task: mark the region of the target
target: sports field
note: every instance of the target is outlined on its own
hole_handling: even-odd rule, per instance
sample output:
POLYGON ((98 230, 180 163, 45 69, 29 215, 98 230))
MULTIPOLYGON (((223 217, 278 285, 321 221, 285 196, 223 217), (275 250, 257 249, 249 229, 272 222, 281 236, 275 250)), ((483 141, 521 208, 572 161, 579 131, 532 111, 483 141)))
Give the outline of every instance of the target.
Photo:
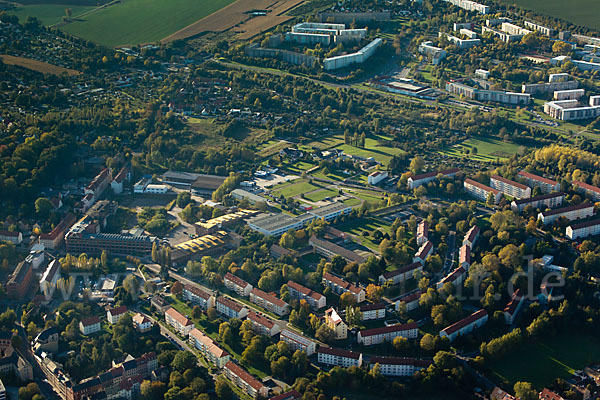
POLYGON ((562 0, 498 0, 500 3, 516 5, 542 14, 563 19, 576 24, 589 27, 595 29, 600 29, 600 7, 597 0, 572 0, 568 1, 562 0))
POLYGON ((72 5, 60 4, 32 4, 30 5, 25 5, 19 6, 15 9, 10 11, 10 14, 16 15, 19 19, 22 22, 26 20, 28 16, 30 16, 38 18, 44 26, 50 26, 62 22, 63 18, 66 14, 64 9, 71 8, 72 16, 76 18, 79 15, 89 11, 95 8, 95 6, 72 5))
POLYGON ((457 157, 467 156, 468 158, 479 161, 492 162, 498 159, 503 160, 509 158, 513 155, 518 152, 520 146, 516 144, 504 142, 493 138, 471 138, 444 150, 440 151, 440 153, 450 156, 457 157), (473 149, 477 148, 477 154, 473 154, 473 149), (468 150, 469 154, 464 153, 468 150))
POLYGON ((72 34, 109 47, 150 43, 154 43, 232 3, 233 0, 126 0, 120 3, 110 6, 88 15, 81 19, 61 27, 65 31, 72 34))
MULTIPOLYGON (((592 363, 600 363, 600 338, 575 332, 565 333, 552 338, 534 342, 528 342, 500 359, 492 362, 490 367, 496 377, 506 381, 511 387, 517 381, 531 381, 536 388, 541 389, 557 378, 568 378, 575 370, 579 370, 592 363)), ((494 376, 490 376, 491 380, 496 380, 494 376)))

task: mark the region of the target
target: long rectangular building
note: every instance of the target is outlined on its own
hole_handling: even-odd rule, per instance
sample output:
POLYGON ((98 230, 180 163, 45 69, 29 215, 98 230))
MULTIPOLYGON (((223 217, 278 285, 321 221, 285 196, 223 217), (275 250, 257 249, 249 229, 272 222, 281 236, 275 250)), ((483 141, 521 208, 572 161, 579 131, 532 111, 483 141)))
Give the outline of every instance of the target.
POLYGON ((556 181, 543 177, 530 173, 523 170, 518 173, 518 178, 523 180, 526 185, 533 188, 537 186, 541 189, 542 193, 546 194, 560 191, 560 184, 556 181))
POLYGON ((312 308, 317 309, 322 308, 326 306, 326 297, 320 293, 314 291, 297 283, 290 280, 287 284, 289 293, 291 298, 296 299, 303 300, 307 301, 312 308))
POLYGON ((484 15, 490 13, 491 7, 483 4, 482 4, 469 0, 445 0, 445 1, 468 11, 472 11, 477 12, 484 15))
POLYGON ((280 316, 285 315, 289 313, 289 305, 284 301, 280 299, 273 295, 267 293, 257 288, 253 288, 250 293, 249 298, 250 301, 280 316))
POLYGON ((415 323, 409 323, 405 324, 399 324, 377 328, 368 329, 359 331, 357 338, 358 343, 365 346, 376 345, 386 342, 392 342, 395 338, 400 336, 409 339, 415 339, 418 335, 418 325, 415 323))
POLYGON ((322 280, 323 284, 330 287, 333 291, 335 293, 339 295, 346 292, 350 292, 354 297, 357 303, 362 303, 365 299, 365 291, 361 288, 338 277, 327 272, 324 272, 322 280))
POLYGON ((511 209, 514 211, 521 212, 528 206, 535 208, 533 209, 544 207, 553 208, 562 205, 566 195, 562 192, 558 192, 556 193, 551 193, 533 197, 517 200, 513 200, 511 203, 511 209))
POLYGON ((545 211, 538 214, 538 219, 542 221, 545 225, 550 224, 562 217, 570 221, 588 218, 594 215, 594 203, 582 203, 584 204, 574 205, 557 209, 545 211))
POLYGON ((226 363, 230 361, 230 355, 224 350, 220 348, 216 342, 196 328, 193 328, 189 334, 189 343, 202 353, 208 360, 220 369, 224 367, 226 363))
POLYGON ((594 236, 600 234, 600 219, 594 219, 592 220, 586 221, 571 225, 566 228, 566 236, 571 240, 576 240, 581 238, 585 238, 590 236, 594 236))
POLYGON ((436 180, 438 175, 441 175, 445 177, 453 177, 459 172, 460 172, 458 168, 453 168, 445 170, 429 172, 409 177, 407 181, 409 189, 414 189, 420 186, 433 181, 436 180))
POLYGON ((378 277, 379 285, 383 285, 385 282, 389 281, 393 284, 397 284, 413 277, 416 271, 422 271, 423 267, 423 264, 419 262, 415 262, 410 264, 396 270, 386 272, 378 277))
POLYGON ((464 182, 464 186, 465 190, 473 196, 477 198, 482 201, 486 202, 490 195, 492 195, 494 200, 494 204, 497 204, 500 200, 502 196, 502 192, 498 190, 485 185, 479 182, 473 180, 467 177, 464 182))
POLYGON ((484 309, 480 309, 467 317, 443 329, 440 333, 440 337, 447 337, 451 342, 460 336, 462 336, 471 332, 475 329, 482 326, 487 322, 488 318, 488 313, 484 309))
POLYGON ((370 358, 370 369, 374 369, 375 365, 379 365, 379 371, 382 375, 395 377, 406 376, 412 376, 414 373, 431 365, 432 361, 428 360, 423 360, 411 358, 389 357, 384 357, 374 356, 370 358))
POLYGON ((268 396, 268 389, 262 382, 255 378, 240 366, 229 360, 225 365, 223 369, 227 378, 253 398, 264 397, 268 396))
POLYGON ((495 189, 499 190, 505 194, 518 199, 527 198, 531 196, 531 188, 518 182, 512 181, 503 177, 496 175, 492 175, 490 178, 490 186, 495 189))
POLYGON ((360 353, 342 349, 320 346, 317 352, 318 356, 318 362, 325 365, 332 366, 337 366, 347 368, 353 366, 360 367, 362 364, 362 353, 360 353))
POLYGON ((304 351, 308 357, 316 352, 316 343, 299 333, 297 333, 288 329, 283 329, 280 334, 280 340, 288 344, 288 345, 293 351, 297 350, 304 351))
POLYGON ((600 188, 597 187, 586 183, 581 181, 573 181, 572 183, 575 188, 580 191, 591 197, 594 201, 600 201, 600 188))
POLYGON ((309 241, 309 245, 311 245, 316 253, 321 255, 329 259, 331 259, 337 255, 338 255, 345 259, 348 263, 355 262, 362 265, 366 260, 364 257, 350 250, 344 248, 338 245, 328 241, 320 239, 313 235, 309 241))

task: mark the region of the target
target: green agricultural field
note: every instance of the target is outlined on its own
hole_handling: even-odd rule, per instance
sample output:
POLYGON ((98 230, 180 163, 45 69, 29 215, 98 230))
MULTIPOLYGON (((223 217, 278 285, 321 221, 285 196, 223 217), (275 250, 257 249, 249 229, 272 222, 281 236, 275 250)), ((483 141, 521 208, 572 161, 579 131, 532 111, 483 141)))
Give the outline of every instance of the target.
POLYGON ((597 0, 573 0, 569 1, 561 0, 499 0, 500 3, 515 5, 549 16, 563 19, 576 24, 589 27, 595 29, 600 29, 600 8, 597 0))
POLYGON ((365 141, 365 147, 361 148, 345 144, 336 147, 342 150, 347 154, 354 155, 367 158, 372 157, 377 161, 381 163, 384 167, 388 165, 393 156, 403 154, 405 152, 401 149, 378 144, 380 143, 376 140, 381 139, 385 140, 387 138, 381 136, 367 137, 365 141))
POLYGON ((61 29, 76 36, 110 47, 150 43, 156 42, 233 2, 233 0, 205 0, 201 2, 193 0, 126 0, 93 13, 80 20, 65 25, 61 29))
POLYGON ((583 368, 593 362, 600 360, 600 339, 593 336, 574 332, 572 333, 564 333, 552 338, 534 342, 529 342, 509 353, 500 359, 492 362, 490 366, 496 377, 506 381, 510 387, 517 381, 531 381, 536 388, 541 389, 557 378, 567 378, 575 371, 583 368))
POLYGON ((95 6, 66 5, 60 4, 32 4, 30 5, 25 5, 19 6, 15 9, 10 11, 10 14, 16 15, 20 21, 25 21, 29 15, 30 16, 38 18, 44 26, 48 26, 60 23, 65 15, 65 9, 70 8, 73 17, 76 17, 95 8, 95 6))
POLYGON ((508 143, 492 138, 471 138, 444 150, 439 153, 450 156, 457 157, 461 157, 465 155, 463 151, 468 149, 469 151, 468 157, 474 160, 489 162, 496 161, 497 159, 504 160, 510 157, 518 152, 520 146, 513 143, 508 143), (472 153, 474 148, 477 148, 477 154, 472 153))

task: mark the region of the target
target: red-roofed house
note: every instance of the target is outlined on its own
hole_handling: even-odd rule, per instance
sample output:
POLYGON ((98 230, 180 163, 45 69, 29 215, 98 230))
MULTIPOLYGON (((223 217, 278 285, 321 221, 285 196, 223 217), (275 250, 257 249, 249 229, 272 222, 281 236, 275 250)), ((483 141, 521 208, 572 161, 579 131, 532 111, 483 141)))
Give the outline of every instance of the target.
POLYGON ((349 292, 355 297, 356 303, 362 303, 365 299, 365 291, 361 288, 350 283, 336 276, 326 272, 323 275, 322 281, 325 285, 330 287, 335 293, 341 295, 342 293, 349 292))
POLYGON ((490 186, 495 189, 499 190, 507 195, 518 199, 527 198, 531 197, 531 188, 518 182, 513 181, 505 178, 498 175, 492 175, 490 178, 490 186))
POLYGON ((69 212, 60 223, 49 233, 44 233, 40 234, 39 238, 39 242, 44 245, 46 249, 54 250, 58 248, 64 239, 66 233, 76 221, 75 215, 69 212))
POLYGON ((131 177, 130 168, 129 170, 129 165, 124 165, 117 174, 114 178, 111 183, 111 188, 115 194, 121 194, 123 191, 123 186, 124 182, 129 181, 131 177))
POLYGON ((184 298, 191 303, 199 305, 205 311, 209 308, 214 307, 214 296, 196 286, 189 284, 185 284, 184 288, 182 293, 184 298))
POLYGON ((459 251, 459 265, 468 271, 469 268, 471 264, 471 247, 467 245, 462 245, 459 251))
POLYGON ((80 321, 79 326, 80 330, 83 335, 87 335, 92 334, 101 330, 101 323, 100 319, 96 316, 92 316, 92 317, 85 318, 80 321))
POLYGON ((396 301, 395 305, 395 309, 397 312, 400 311, 402 304, 403 304, 406 312, 409 312, 419 307, 419 301, 421 297, 422 293, 420 290, 414 292, 402 297, 396 301))
POLYGON ((350 351, 336 348, 331 348, 323 346, 320 346, 317 352, 318 356, 318 363, 333 366, 338 366, 346 368, 353 366, 360 367, 362 364, 362 354, 357 352, 350 351))
POLYGON ((261 314, 251 311, 248 312, 247 318, 251 323, 254 331, 259 334, 269 336, 271 337, 279 333, 280 333, 280 326, 269 318, 261 314))
POLYGON ((132 319, 134 326, 138 331, 138 332, 143 333, 147 332, 151 329, 153 325, 152 320, 140 313, 136 313, 133 317, 132 319))
POLYGON ((425 243, 428 239, 429 227, 429 222, 426 220, 422 220, 419 224, 417 228, 417 245, 420 246, 425 243))
POLYGON ((234 300, 223 296, 221 296, 216 299, 216 308, 218 312, 230 318, 243 318, 247 316, 249 311, 246 307, 234 300))
POLYGON ((430 182, 436 180, 439 173, 445 177, 454 177, 459 171, 457 168, 447 169, 448 170, 437 171, 421 174, 409 177, 407 181, 408 187, 410 189, 414 189, 422 185, 430 182))
POLYGON ((432 362, 429 360, 423 360, 411 358, 389 357, 384 357, 372 356, 370 359, 370 369, 374 369, 375 365, 379 365, 379 370, 382 375, 387 376, 412 376, 416 372, 429 366, 432 362))
POLYGON ((316 309, 320 309, 326 306, 326 297, 323 295, 293 281, 288 281, 287 285, 289 293, 291 298, 295 299, 306 300, 312 308, 316 309))
POLYGON ((419 262, 413 262, 413 263, 396 270, 386 272, 378 277, 380 286, 386 283, 384 282, 390 281, 394 284, 397 284, 406 280, 414 277, 415 271, 422 271, 423 267, 423 264, 419 262))
POLYGON ((413 259, 413 263, 419 263, 424 264, 426 260, 433 252, 433 244, 431 241, 427 241, 419 248, 415 255, 413 259))
POLYGON ((22 243, 23 239, 22 234, 21 232, 13 231, 7 231, 3 230, 1 231, 0 232, 0 241, 4 241, 14 243, 12 244, 18 245, 22 243))
POLYGON ((544 388, 539 394, 539 399, 542 400, 565 400, 563 397, 556 393, 546 388, 544 388))
POLYGON ((583 192, 589 196, 595 201, 600 201, 600 188, 593 186, 581 181, 573 181, 572 183, 574 187, 578 190, 583 192))
POLYGON ((530 187, 540 187, 542 193, 548 193, 555 192, 560 190, 560 184, 556 181, 533 174, 523 170, 518 173, 518 177, 530 187))
POLYGON ((107 319, 110 324, 116 324, 127 312, 127 307, 123 305, 123 306, 118 307, 111 309, 110 308, 107 312, 107 319))
POLYGON ((476 225, 475 225, 469 229, 465 235, 463 242, 463 245, 467 245, 468 246, 472 249, 480 234, 480 230, 478 226, 476 225))
POLYGON ((463 185, 465 190, 470 194, 475 197, 482 201, 486 202, 490 194, 492 194, 494 200, 494 204, 498 204, 502 196, 502 192, 496 189, 490 187, 479 182, 473 180, 469 178, 466 178, 463 185))
POLYGON ((361 313, 361 321, 374 320, 385 318, 386 312, 385 304, 382 302, 374 304, 365 304, 360 306, 359 309, 361 313))
POLYGON ((456 287, 462 284, 466 278, 466 269, 460 266, 454 270, 447 275, 438 282, 436 287, 439 289, 443 287, 446 283, 450 282, 456 287))
POLYGON ((455 340, 458 337, 462 336, 471 332, 475 329, 482 326, 487 322, 488 318, 488 313, 484 309, 480 309, 467 317, 443 329, 440 333, 440 337, 447 337, 451 341, 455 340))
POLYGON ((230 360, 230 355, 224 350, 219 347, 218 344, 199 330, 195 328, 190 331, 188 340, 190 344, 200 351, 208 360, 220 369, 224 367, 230 360))

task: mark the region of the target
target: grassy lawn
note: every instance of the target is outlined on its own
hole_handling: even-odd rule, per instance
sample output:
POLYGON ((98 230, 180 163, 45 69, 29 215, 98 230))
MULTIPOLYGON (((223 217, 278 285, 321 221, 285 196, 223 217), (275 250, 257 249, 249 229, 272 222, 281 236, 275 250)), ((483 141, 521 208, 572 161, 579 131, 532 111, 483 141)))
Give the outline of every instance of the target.
POLYGON ((596 29, 600 29, 600 9, 597 0, 573 0, 567 2, 563 0, 500 0, 501 3, 508 4, 515 4, 521 7, 546 15, 559 18, 581 25, 596 29))
POLYGON ((344 143, 343 135, 336 135, 332 136, 325 137, 320 139, 309 143, 303 147, 307 149, 311 149, 314 147, 322 150, 332 148, 341 144, 344 143))
POLYGON ((383 195, 378 192, 365 191, 361 190, 356 190, 352 189, 354 190, 346 190, 358 198, 371 203, 375 203, 381 201, 382 197, 384 197, 383 195))
POLYGON ((381 144, 378 143, 378 140, 386 140, 386 138, 382 136, 377 136, 373 137, 367 137, 365 141, 365 147, 361 148, 345 144, 342 144, 336 148, 343 150, 347 154, 354 155, 367 158, 372 157, 384 166, 387 166, 394 155, 399 155, 405 152, 401 149, 392 147, 381 144))
POLYGON ((165 37, 230 4, 234 0, 207 0, 200 2, 192 0, 128 0, 105 8, 91 14, 80 20, 68 24, 61 28, 67 32, 75 35, 109 47, 140 44, 157 42, 165 37))
POLYGON ((305 171, 316 166, 314 164, 303 161, 297 161, 297 162, 290 164, 285 163, 282 167, 294 173, 300 174, 305 171))
POLYGON ((335 190, 327 189, 323 189, 317 191, 306 194, 304 197, 306 199, 313 202, 317 202, 323 200, 328 197, 333 197, 338 195, 338 192, 335 190))
POLYGON ((573 331, 574 332, 560 334, 555 337, 542 340, 538 342, 529 342, 498 360, 493 361, 490 366, 496 378, 504 379, 511 387, 517 381, 531 381, 536 388, 541 389, 557 378, 567 378, 574 372, 594 362, 600 361, 600 338, 573 331))
POLYGON ((316 190, 321 189, 321 187, 311 183, 306 180, 297 180, 292 183, 285 183, 281 185, 277 185, 272 191, 273 195, 279 196, 283 195, 286 199, 292 197, 305 193, 316 190))
POLYGON ((379 243, 374 242, 371 235, 375 230, 380 229, 389 234, 390 232, 390 226, 383 220, 373 217, 364 218, 356 219, 337 225, 336 228, 342 231, 347 232, 361 239, 361 244, 371 249, 379 251, 379 243), (364 232, 369 232, 369 237, 363 236, 364 232))
POLYGON ((70 7, 73 17, 77 17, 79 15, 95 8, 94 6, 65 5, 61 4, 32 4, 30 5, 20 5, 15 9, 10 11, 9 13, 17 16, 21 22, 24 22, 28 16, 30 16, 38 18, 44 26, 54 25, 61 22, 63 17, 65 15, 65 9, 70 7))
POLYGON ((323 169, 318 169, 310 174, 310 176, 314 176, 315 178, 326 179, 337 181, 342 181, 350 176, 346 175, 345 175, 340 172, 334 171, 330 171, 330 173, 328 174, 324 174, 322 170, 323 169))
POLYGON ((513 143, 508 143, 492 138, 471 138, 444 150, 439 153, 450 156, 457 157, 461 157, 464 155, 462 151, 467 148, 472 153, 473 148, 477 148, 477 154, 470 154, 466 155, 468 158, 479 161, 492 162, 498 159, 503 160, 510 158, 513 155, 518 152, 520 146, 513 143))
POLYGON ((344 199, 343 203, 350 206, 357 206, 361 204, 361 203, 360 199, 354 198, 349 198, 345 200, 344 199))

